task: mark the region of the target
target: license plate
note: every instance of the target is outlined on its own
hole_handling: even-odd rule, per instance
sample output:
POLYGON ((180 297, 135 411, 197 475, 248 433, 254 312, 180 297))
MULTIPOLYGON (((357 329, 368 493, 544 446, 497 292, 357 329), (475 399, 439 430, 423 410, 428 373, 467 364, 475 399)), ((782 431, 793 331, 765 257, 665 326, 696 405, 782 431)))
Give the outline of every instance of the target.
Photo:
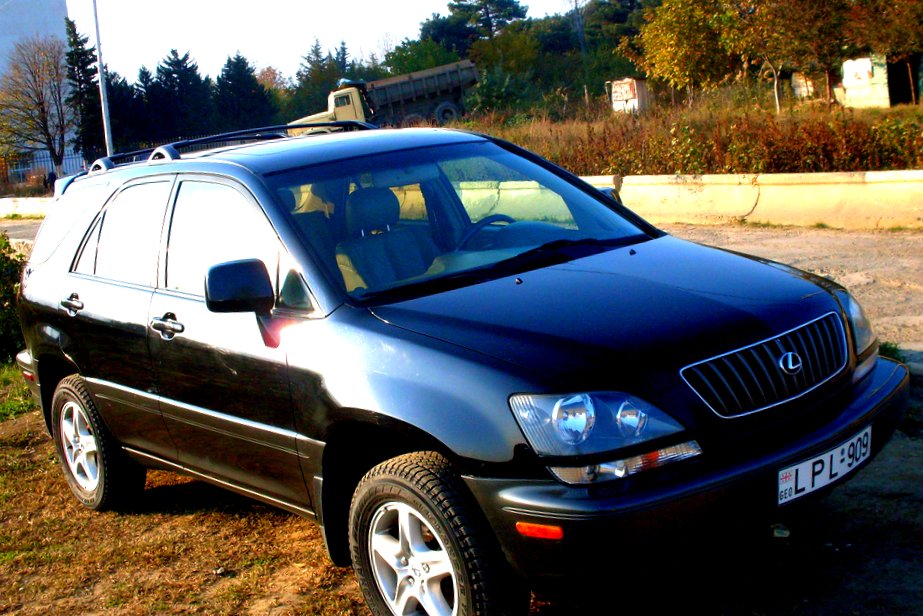
POLYGON ((830 450, 818 456, 781 470, 778 475, 778 504, 787 503, 838 481, 853 472, 864 460, 868 459, 871 453, 871 425, 864 430, 830 450))

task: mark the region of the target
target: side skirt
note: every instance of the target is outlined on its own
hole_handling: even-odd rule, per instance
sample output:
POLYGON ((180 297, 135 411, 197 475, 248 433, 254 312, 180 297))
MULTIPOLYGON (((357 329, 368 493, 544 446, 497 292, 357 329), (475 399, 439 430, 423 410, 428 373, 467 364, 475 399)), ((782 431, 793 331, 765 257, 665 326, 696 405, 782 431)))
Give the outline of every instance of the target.
POLYGON ((234 484, 191 469, 151 454, 139 451, 129 447, 123 447, 124 451, 144 465, 183 474, 197 478, 217 486, 260 501, 307 518, 317 522, 317 517, 314 511, 292 503, 274 498, 253 490, 239 486, 234 484))

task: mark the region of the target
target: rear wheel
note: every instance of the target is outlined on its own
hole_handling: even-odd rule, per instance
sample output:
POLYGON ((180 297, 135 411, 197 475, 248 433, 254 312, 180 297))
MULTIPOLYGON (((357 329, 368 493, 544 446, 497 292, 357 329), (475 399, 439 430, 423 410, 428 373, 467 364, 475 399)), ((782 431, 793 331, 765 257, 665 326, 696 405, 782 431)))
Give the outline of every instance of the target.
POLYGON ((461 117, 461 112, 459 108, 455 103, 446 101, 441 103, 435 108, 434 117, 439 125, 444 125, 457 120, 461 117))
POLYGON ((460 480, 445 458, 433 452, 418 452, 391 459, 375 467, 362 479, 355 492, 350 509, 350 544, 354 569, 370 610, 377 615, 402 615, 455 616, 520 612, 528 608, 528 593, 519 585, 504 586, 504 582, 513 582, 506 563, 460 480), (510 588, 517 588, 516 601, 510 601, 510 588))
POLYGON ((52 402, 52 432, 58 457, 71 491, 85 506, 97 510, 111 509, 126 504, 144 488, 145 469, 127 457, 105 428, 92 398, 89 394, 81 377, 74 375, 63 379, 55 390, 52 402))

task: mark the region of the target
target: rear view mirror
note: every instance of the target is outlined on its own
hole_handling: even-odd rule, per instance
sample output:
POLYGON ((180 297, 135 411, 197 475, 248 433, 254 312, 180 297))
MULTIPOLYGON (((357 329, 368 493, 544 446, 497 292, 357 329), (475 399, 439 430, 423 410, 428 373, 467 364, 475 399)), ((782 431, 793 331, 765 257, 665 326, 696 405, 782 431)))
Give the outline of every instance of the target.
POLYGON ((274 306, 275 299, 271 281, 264 263, 257 259, 248 259, 219 264, 210 268, 206 276, 205 285, 206 305, 210 311, 219 313, 236 312, 254 312, 260 315, 268 315, 274 306))

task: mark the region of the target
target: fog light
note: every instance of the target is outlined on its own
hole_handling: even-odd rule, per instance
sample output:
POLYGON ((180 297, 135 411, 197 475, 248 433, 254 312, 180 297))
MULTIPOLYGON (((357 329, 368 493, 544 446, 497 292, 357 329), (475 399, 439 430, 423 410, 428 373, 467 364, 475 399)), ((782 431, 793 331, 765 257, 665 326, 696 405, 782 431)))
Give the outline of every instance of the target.
POLYGON ((549 467, 550 471, 561 481, 571 484, 585 484, 621 478, 700 455, 703 451, 695 440, 664 448, 640 455, 628 458, 600 464, 577 467, 549 467))

